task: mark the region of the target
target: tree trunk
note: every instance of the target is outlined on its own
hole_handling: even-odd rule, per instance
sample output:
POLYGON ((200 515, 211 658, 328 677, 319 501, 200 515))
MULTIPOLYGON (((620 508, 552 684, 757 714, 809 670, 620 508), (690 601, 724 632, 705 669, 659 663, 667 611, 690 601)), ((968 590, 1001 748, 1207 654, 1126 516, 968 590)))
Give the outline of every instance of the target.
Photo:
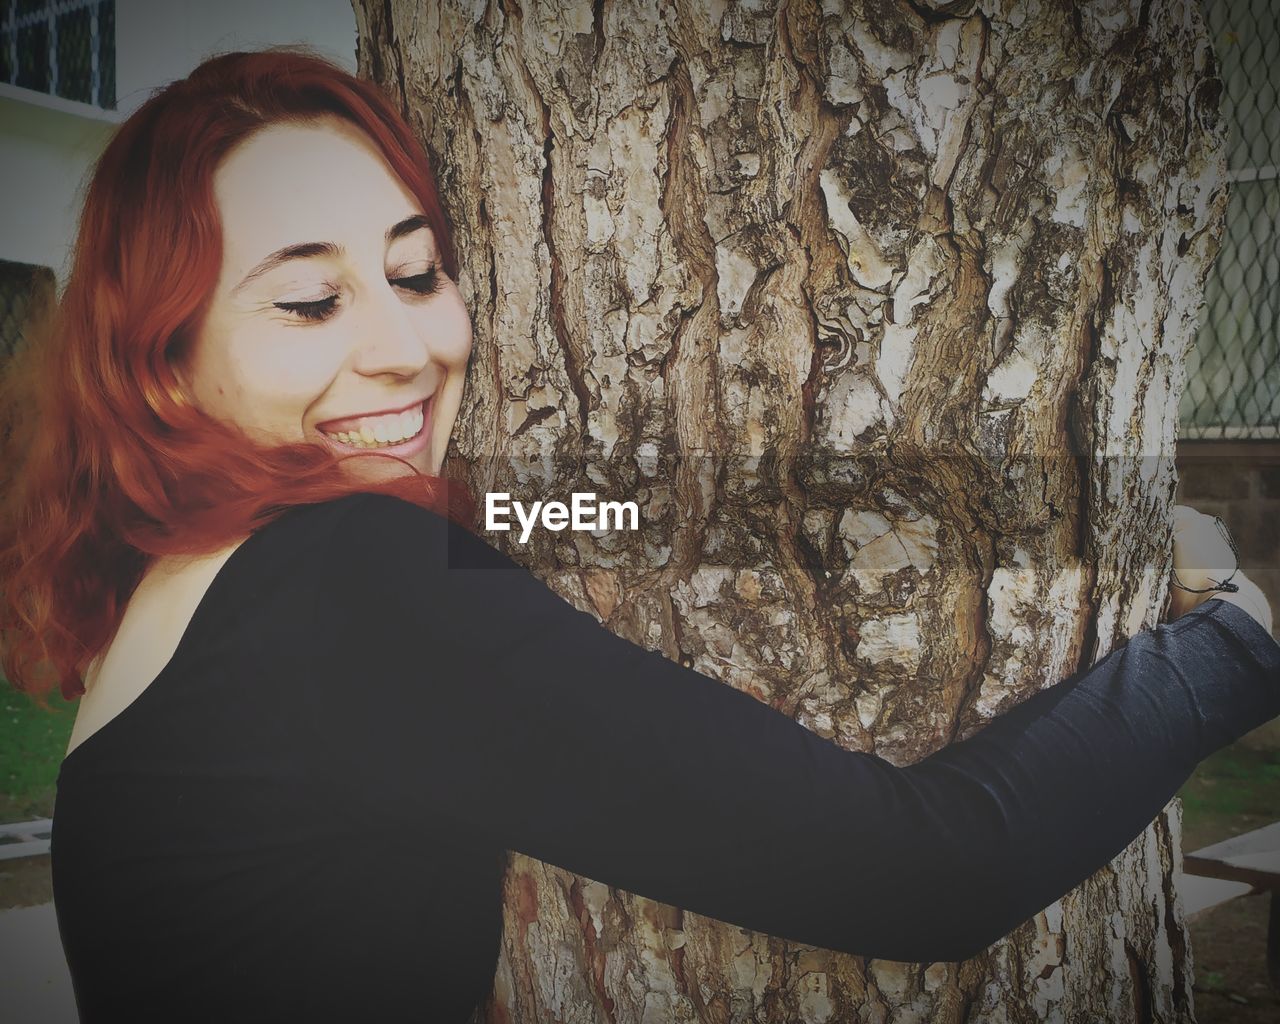
MULTIPOLYGON (((719 0, 555 2, 535 0, 356 0, 359 70, 397 97, 429 149, 452 224, 477 341, 448 472, 526 501, 585 489, 641 504, 640 532, 489 535, 571 601, 629 638, 752 694, 834 741, 905 765, 943 746, 1158 621, 1166 593, 1176 417, 1184 363, 1226 202, 1215 61, 1196 5, 1189 2, 719 0)), ((748 932, 514 855, 506 878, 505 936, 487 1021, 1192 1021, 1191 960, 1179 901, 1179 814, 1176 800, 1120 858, 982 955, 962 964, 908 965, 834 953, 748 932)))

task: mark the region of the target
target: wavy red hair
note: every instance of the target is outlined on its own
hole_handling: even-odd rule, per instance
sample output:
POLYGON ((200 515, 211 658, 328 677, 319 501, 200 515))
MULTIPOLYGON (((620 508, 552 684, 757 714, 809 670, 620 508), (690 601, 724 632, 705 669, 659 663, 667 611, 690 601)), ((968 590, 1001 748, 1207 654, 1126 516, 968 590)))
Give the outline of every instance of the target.
POLYGON ((402 116, 379 89, 302 46, 218 55, 153 95, 119 127, 97 162, 87 191, 67 285, 61 298, 33 329, 0 378, 0 590, 0 662, 10 683, 44 703, 55 685, 68 700, 84 692, 83 675, 93 657, 108 644, 151 557, 212 551, 263 526, 291 506, 324 501, 356 490, 392 493, 466 523, 474 511, 469 495, 444 479, 414 473, 376 484, 357 481, 322 444, 257 445, 233 426, 204 415, 186 397, 170 365, 202 320, 220 271, 223 243, 211 178, 228 150, 265 126, 338 114, 365 132, 420 204, 437 239, 446 273, 457 278, 454 252, 426 154, 402 116))

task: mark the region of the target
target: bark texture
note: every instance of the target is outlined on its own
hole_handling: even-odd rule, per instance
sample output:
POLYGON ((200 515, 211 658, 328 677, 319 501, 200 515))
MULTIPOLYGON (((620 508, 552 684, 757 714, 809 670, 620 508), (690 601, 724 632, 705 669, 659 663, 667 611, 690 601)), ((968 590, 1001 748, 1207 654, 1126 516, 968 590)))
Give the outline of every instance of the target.
MULTIPOLYGON (((963 0, 559 2, 356 0, 359 70, 396 96, 430 152, 451 221, 476 334, 469 389, 448 468, 480 493, 502 489, 525 501, 584 489, 641 503, 642 531, 601 536, 541 531, 511 554, 618 633, 749 692, 838 743, 905 763, 921 758, 1156 622, 1165 598, 1176 418, 1184 365, 1225 205, 1216 66, 1196 4, 1179 0, 963 0)), ((1111 865, 986 953, 963 964, 906 965, 829 952, 747 932, 513 854, 506 881, 506 932, 486 1021, 1191 1021, 1191 960, 1177 897, 1179 823, 1176 801, 1111 865)))

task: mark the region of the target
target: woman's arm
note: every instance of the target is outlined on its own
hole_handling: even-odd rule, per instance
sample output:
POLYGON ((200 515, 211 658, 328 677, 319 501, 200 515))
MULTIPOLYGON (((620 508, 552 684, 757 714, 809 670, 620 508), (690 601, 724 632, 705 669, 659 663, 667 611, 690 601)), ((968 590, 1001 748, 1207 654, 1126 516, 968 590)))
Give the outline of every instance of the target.
POLYGON ((330 732, 336 766, 374 812, 391 819, 460 829, 602 882, 755 930, 827 948, 904 961, 959 960, 977 953, 1106 864, 1156 816, 1202 758, 1280 712, 1280 647, 1239 607, 1212 600, 1175 622, 1138 635, 1089 670, 1033 696, 974 735, 906 768, 836 746, 750 696, 623 640, 568 604, 504 555, 433 514, 391 497, 356 495, 333 538, 329 582, 317 596, 316 626, 332 688, 321 685, 314 720, 330 732))

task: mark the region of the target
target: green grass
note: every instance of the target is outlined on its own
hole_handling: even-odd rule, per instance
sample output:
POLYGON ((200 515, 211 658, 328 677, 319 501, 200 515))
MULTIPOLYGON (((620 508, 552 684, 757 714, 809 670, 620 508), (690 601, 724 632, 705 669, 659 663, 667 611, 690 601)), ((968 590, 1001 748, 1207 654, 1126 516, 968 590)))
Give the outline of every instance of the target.
POLYGON ((1221 972, 1215 971, 1206 971, 1201 982, 1202 987, 1207 991, 1214 992, 1225 992, 1227 988, 1225 977, 1221 972))
POLYGON ((53 808, 56 779, 74 721, 77 702, 66 702, 56 692, 48 698, 50 710, 42 710, 28 695, 16 691, 0 678, 0 821, 19 821, 51 816, 53 808))
POLYGON ((1280 749, 1267 750, 1238 743, 1218 752, 1201 763, 1179 794, 1183 804, 1184 850, 1193 850, 1228 837, 1256 829, 1280 819, 1280 749))

